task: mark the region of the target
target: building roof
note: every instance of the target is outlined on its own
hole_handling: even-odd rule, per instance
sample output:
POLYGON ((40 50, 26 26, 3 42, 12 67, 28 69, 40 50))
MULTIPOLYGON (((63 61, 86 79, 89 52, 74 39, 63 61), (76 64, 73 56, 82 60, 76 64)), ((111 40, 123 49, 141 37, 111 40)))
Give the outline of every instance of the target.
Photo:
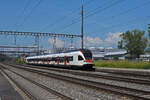
POLYGON ((150 57, 150 54, 142 54, 144 55, 140 55, 140 57, 150 57))
MULTIPOLYGON (((98 46, 98 48, 91 48, 92 54, 93 52, 93 57, 97 57, 101 58, 107 56, 113 56, 117 55, 115 56, 120 55, 124 55, 128 52, 124 49, 112 49, 114 48, 109 49, 105 48, 107 49, 103 48, 103 50, 101 47, 101 50, 98 46)), ((90 49, 90 48, 89 47, 89 49, 90 49)))

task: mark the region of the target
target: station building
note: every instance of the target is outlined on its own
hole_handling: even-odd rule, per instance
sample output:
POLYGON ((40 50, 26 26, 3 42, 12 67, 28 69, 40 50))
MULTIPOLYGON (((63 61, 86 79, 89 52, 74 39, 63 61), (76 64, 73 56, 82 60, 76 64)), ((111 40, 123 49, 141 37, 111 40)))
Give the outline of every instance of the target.
POLYGON ((118 49, 110 47, 109 48, 99 47, 91 47, 87 49, 90 49, 92 51, 93 55, 93 59, 96 60, 111 60, 115 58, 113 57, 118 57, 118 59, 123 60, 125 59, 125 54, 126 56, 127 52, 125 49, 118 49))

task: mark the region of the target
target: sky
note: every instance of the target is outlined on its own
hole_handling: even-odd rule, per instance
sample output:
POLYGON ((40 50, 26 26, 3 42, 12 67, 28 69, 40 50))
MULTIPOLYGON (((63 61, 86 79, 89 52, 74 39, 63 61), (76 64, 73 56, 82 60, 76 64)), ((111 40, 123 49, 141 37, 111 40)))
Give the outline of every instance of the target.
MULTIPOLYGON (((29 32, 27 31, 36 32, 45 32, 63 34, 63 33, 68 34, 81 34, 81 4, 83 3, 84 7, 84 41, 85 47, 117 47, 117 43, 120 39, 119 35, 128 30, 132 30, 137 29, 143 30, 146 32, 145 36, 147 36, 148 25, 150 22, 150 13, 149 15, 150 7, 150 0, 84 0, 81 3, 81 0, 0 0, 0 30, 5 31, 22 31, 29 32)), ((34 37, 26 36, 17 36, 17 46, 30 46, 34 45, 34 37)), ((0 45, 14 45, 14 40, 13 36, 0 35, 0 45)), ((53 39, 49 37, 40 37, 40 47, 44 48, 48 48, 52 47, 53 39)), ((57 44, 56 42, 57 47, 66 47, 70 45, 70 39, 61 38, 57 38, 57 44)), ((74 47, 80 47, 80 39, 74 39, 74 47)))

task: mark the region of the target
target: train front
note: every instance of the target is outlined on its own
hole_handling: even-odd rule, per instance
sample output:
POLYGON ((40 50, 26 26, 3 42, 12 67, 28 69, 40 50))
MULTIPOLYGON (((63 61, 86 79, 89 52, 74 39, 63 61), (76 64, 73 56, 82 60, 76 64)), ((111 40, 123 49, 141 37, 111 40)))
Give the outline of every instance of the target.
POLYGON ((94 64, 93 63, 93 56, 91 51, 87 49, 82 49, 79 51, 81 51, 83 55, 85 60, 84 61, 84 67, 88 68, 92 68, 94 64))

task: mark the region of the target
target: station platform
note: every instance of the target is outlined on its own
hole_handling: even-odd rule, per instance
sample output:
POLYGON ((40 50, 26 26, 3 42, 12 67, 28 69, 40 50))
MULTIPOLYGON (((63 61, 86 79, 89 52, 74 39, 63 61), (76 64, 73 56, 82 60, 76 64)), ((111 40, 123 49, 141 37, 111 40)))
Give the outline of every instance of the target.
POLYGON ((106 71, 111 72, 116 72, 129 73, 135 73, 141 75, 146 75, 150 76, 150 69, 136 69, 122 68, 113 68, 99 67, 95 67, 95 70, 98 71, 104 71, 108 72, 106 71))
POLYGON ((21 96, 12 86, 9 82, 1 73, 0 71, 0 100, 24 100, 21 96))

